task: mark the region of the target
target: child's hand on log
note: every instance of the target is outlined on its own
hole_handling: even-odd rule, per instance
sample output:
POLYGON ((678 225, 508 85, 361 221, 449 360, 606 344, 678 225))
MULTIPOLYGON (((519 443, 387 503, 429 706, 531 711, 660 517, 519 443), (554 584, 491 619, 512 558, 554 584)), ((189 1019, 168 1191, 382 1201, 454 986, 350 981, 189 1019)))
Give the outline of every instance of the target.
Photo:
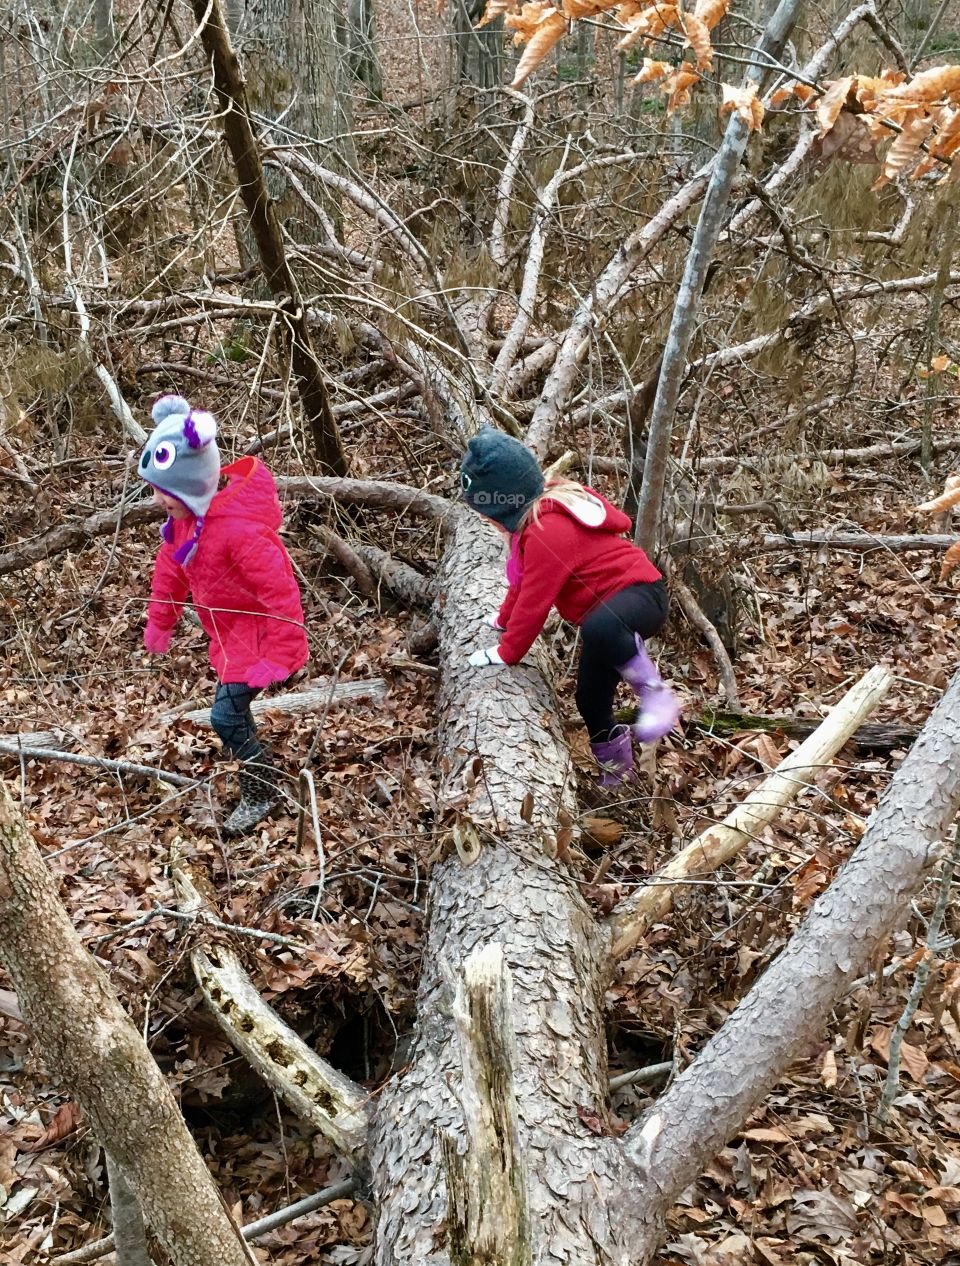
POLYGON ((474 667, 482 667, 491 666, 498 667, 504 664, 497 647, 487 647, 473 652, 468 658, 468 663, 474 667))

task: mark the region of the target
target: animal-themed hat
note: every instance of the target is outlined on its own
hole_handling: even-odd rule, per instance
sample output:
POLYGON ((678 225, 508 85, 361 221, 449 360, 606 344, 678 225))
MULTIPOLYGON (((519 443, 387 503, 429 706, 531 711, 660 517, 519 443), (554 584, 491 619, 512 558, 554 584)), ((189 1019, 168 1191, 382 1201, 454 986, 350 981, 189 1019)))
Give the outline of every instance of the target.
POLYGON ((517 440, 491 427, 485 427, 471 439, 461 461, 461 486, 465 500, 473 510, 499 523, 510 532, 514 532, 532 503, 543 493, 545 485, 542 471, 533 453, 517 440))
MULTIPOLYGON (((190 561, 195 552, 205 515, 218 489, 221 457, 216 443, 217 426, 213 414, 192 408, 188 401, 178 395, 164 395, 154 405, 151 413, 156 426, 147 441, 139 462, 139 474, 150 485, 180 501, 196 518, 193 539, 184 543, 175 553, 175 560, 182 565, 190 561)), ((161 530, 164 540, 173 544, 173 525, 169 518, 161 530)))

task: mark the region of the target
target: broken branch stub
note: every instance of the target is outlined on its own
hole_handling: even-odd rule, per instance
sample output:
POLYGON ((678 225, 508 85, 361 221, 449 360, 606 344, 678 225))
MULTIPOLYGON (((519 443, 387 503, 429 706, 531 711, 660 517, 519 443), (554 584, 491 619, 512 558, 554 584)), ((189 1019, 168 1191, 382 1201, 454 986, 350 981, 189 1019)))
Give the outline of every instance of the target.
MULTIPOLYGON (((355 1169, 362 1171, 365 1165, 367 1129, 366 1096, 360 1087, 309 1048, 263 1000, 235 954, 223 945, 192 949, 191 964, 209 1009, 233 1046, 300 1119, 314 1126, 355 1169)), ((178 840, 171 847, 171 872, 178 903, 183 912, 200 913, 209 908, 190 877, 182 857, 178 840)))
POLYGON ((611 953, 615 960, 628 952, 645 934, 651 923, 669 911, 677 885, 692 875, 711 872, 730 860, 798 795, 818 769, 831 760, 889 690, 894 678, 882 666, 876 665, 845 694, 814 733, 784 759, 775 771, 742 801, 722 822, 712 825, 672 859, 653 880, 618 905, 608 920, 613 934, 611 953))
POLYGON ((518 1135, 518 1121, 514 1075, 515 1053, 511 983, 500 944, 495 942, 473 952, 463 964, 463 975, 457 987, 453 1016, 460 1047, 463 1073, 460 1094, 467 1134, 466 1152, 459 1152, 456 1137, 446 1132, 441 1137, 448 1201, 450 1255, 453 1266, 478 1266, 481 1262, 499 1266, 530 1266, 531 1252, 526 1171, 518 1135))

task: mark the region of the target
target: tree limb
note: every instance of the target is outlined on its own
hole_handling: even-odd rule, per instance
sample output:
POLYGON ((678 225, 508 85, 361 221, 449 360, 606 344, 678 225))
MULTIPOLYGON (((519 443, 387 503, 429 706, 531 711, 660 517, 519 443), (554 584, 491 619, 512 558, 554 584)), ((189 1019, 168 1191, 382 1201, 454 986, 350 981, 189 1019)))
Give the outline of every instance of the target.
POLYGON ((809 784, 809 778, 833 757, 889 690, 894 678, 878 664, 847 692, 814 732, 794 751, 720 823, 711 826, 673 858, 653 880, 620 903, 606 921, 613 935, 611 954, 616 960, 631 950, 645 934, 652 921, 662 918, 671 907, 678 881, 713 870, 729 861, 789 804, 809 784))
MULTIPOLYGON (((367 1128, 366 1092, 311 1050, 265 1003, 233 952, 221 944, 191 950, 191 962, 208 1006, 231 1043, 294 1112, 320 1132, 353 1167, 361 1170, 365 1163, 367 1128)), ((171 873, 179 907, 187 914, 208 907, 186 868, 178 840, 171 846, 171 873)))
MULTIPOLYGON (((859 845, 829 888, 817 899, 807 919, 703 1051, 658 1100, 651 1112, 625 1135, 626 1152, 648 1175, 629 1214, 658 1229, 669 1206, 820 1034, 832 1010, 908 912, 910 901, 927 872, 931 853, 952 824, 960 807, 960 676, 958 672, 889 785, 859 845)), ((651 1249, 656 1240, 656 1230, 650 1230, 651 1249)))

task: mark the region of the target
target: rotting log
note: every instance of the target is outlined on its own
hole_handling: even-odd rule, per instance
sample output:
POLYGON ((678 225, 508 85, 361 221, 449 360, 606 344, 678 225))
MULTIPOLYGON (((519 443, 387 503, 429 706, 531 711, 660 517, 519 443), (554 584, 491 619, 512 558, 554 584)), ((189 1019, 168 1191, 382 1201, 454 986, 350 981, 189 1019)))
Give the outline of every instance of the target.
MULTIPOLYGON (((757 732, 785 735, 792 738, 805 738, 815 732, 822 720, 790 715, 768 715, 705 707, 699 714, 684 718, 684 723, 699 728, 707 734, 725 738, 757 732)), ((850 735, 849 742, 857 752, 863 754, 911 746, 920 732, 917 727, 895 722, 867 722, 861 725, 850 735)), ((626 719, 632 722, 636 709, 626 719)))
MULTIPOLYGON (((382 677, 344 681, 314 680, 307 689, 253 700, 251 710, 255 718, 271 711, 277 711, 292 715, 321 711, 331 706, 342 706, 347 703, 362 699, 382 699, 388 692, 388 686, 382 677)), ((187 720, 197 724, 210 726, 210 708, 185 711, 174 710, 160 718, 165 722, 176 720, 187 720)))
MULTIPOLYGON (((264 1002, 235 953, 222 942, 191 949, 191 964, 209 1009, 229 1041, 294 1113, 324 1136, 357 1172, 364 1169, 367 1128, 366 1096, 361 1088, 314 1052, 264 1002)), ((178 840, 171 846, 171 872, 179 908, 185 913, 200 913, 209 907, 189 874, 178 840)))
POLYGON ((613 957, 620 958, 636 945, 654 920, 661 918, 671 908, 675 888, 690 877, 713 871, 733 858, 809 784, 809 780, 830 761, 891 688, 893 677, 884 667, 876 665, 850 689, 813 733, 795 750, 721 822, 712 824, 678 854, 647 884, 621 902, 609 917, 613 957))
POLYGON ((473 952, 465 962, 462 979, 457 982, 453 1012, 461 1052, 462 1077, 459 1097, 466 1124, 467 1146, 462 1153, 452 1135, 441 1136, 446 1184, 450 1203, 450 1255, 453 1266, 473 1266, 478 1262, 509 1266, 530 1266, 530 1238, 526 1171, 518 1130, 514 1066, 515 1062, 511 978, 505 967, 501 946, 494 941, 473 952))

